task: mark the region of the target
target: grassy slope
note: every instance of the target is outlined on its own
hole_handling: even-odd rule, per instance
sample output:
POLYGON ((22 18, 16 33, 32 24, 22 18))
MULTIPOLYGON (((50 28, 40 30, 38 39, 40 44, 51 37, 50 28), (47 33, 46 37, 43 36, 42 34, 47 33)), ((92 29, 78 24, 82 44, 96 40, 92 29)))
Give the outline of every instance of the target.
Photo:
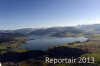
MULTIPOLYGON (((0 43, 0 51, 1 53, 7 51, 9 51, 13 49, 18 47, 21 43, 24 43, 26 39, 24 38, 26 37, 17 37, 19 38, 15 38, 15 40, 7 43, 8 42, 2 43, 0 43)), ((18 50, 17 49, 17 51, 18 51, 18 50)))

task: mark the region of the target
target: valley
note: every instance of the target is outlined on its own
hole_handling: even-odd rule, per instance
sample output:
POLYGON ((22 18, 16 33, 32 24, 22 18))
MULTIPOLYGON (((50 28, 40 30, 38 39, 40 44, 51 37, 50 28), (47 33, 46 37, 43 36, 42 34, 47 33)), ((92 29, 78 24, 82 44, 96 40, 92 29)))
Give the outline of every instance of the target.
POLYGON ((6 32, 8 31, 4 31, 2 32, 1 30, 1 34, 0 34, 2 42, 0 42, 0 59, 1 57, 0 61, 0 63, 1 61, 4 66, 10 65, 15 66, 13 65, 25 66, 29 66, 33 64, 36 66, 40 65, 43 66, 74 66, 72 65, 77 66, 81 66, 79 65, 83 66, 86 65, 91 66, 95 66, 93 65, 97 66, 100 65, 100 57, 99 59, 100 55, 99 56, 100 52, 100 36, 99 32, 94 29, 96 31, 92 33, 93 32, 88 32, 86 27, 86 31, 82 29, 69 27, 58 27, 56 28, 51 28, 43 29, 31 30, 31 32, 29 33, 27 33, 27 30, 25 34, 22 34, 23 31, 19 33, 19 32, 16 33, 12 31, 10 32, 11 31, 6 32), (55 64, 45 63, 45 57, 58 58, 67 58, 76 57, 74 58, 83 57, 94 57, 96 61, 94 62, 96 63, 90 64, 85 63, 84 65, 83 64, 79 64, 75 63, 69 64, 64 63, 62 64, 55 64), (78 38, 79 37, 85 37, 89 39, 87 40, 82 42, 78 41, 70 42, 72 43, 67 43, 68 42, 73 40, 74 39, 78 38), (45 38, 47 43, 46 43, 45 44, 41 42, 40 42, 39 46, 37 43, 36 45, 37 45, 36 47, 34 41, 35 42, 37 42, 41 41, 41 40, 44 41, 43 37, 45 38), (45 50, 38 49, 34 49, 35 47, 40 48, 44 48, 44 46, 46 47, 46 44, 48 45, 47 49, 45 50), (52 41, 56 40, 54 39, 55 37, 57 41, 56 42, 60 39, 61 40, 57 43, 54 43, 50 42, 50 40, 52 41), (23 45, 27 45, 28 46, 25 46, 30 48, 25 48, 21 47, 20 48, 18 47, 23 45), (26 40, 31 41, 32 44, 27 44, 26 40), (64 38, 68 38, 63 40, 65 41, 63 41, 60 41, 64 38), (32 37, 28 39, 27 38, 28 36, 32 37), (32 50, 28 50, 32 47, 33 48, 32 50), (71 39, 67 40, 70 36, 71 39), (51 43, 53 45, 51 46, 49 45, 51 43), (65 43, 61 43, 63 42, 66 41, 65 42, 65 43), (39 37, 40 35, 42 37, 39 37), (50 37, 49 38, 49 39, 46 38, 50 37), (29 45, 31 46, 29 47, 28 45, 29 45), (34 36, 31 35, 36 35, 34 36), (37 35, 38 37, 36 37, 37 35), (53 38, 50 38, 51 37, 53 38), (39 40, 39 41, 38 41, 37 40, 39 40))

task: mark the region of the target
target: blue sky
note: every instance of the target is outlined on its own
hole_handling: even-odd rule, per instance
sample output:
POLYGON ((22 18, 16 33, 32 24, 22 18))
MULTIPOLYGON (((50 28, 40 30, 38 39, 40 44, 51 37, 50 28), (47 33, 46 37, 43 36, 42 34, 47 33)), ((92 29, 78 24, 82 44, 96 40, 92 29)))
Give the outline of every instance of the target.
POLYGON ((0 0, 0 29, 12 29, 29 28, 35 28, 46 27, 63 26, 71 26, 81 24, 93 24, 98 23, 99 25, 100 21, 100 0, 0 0))

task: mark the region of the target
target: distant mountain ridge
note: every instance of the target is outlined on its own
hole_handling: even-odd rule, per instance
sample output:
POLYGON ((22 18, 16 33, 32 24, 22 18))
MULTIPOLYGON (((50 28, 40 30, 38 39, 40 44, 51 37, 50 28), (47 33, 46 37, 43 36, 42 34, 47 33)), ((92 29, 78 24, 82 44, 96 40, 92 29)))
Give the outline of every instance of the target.
POLYGON ((100 24, 93 24, 89 25, 80 25, 76 27, 78 28, 85 31, 85 32, 94 33, 99 33, 100 35, 100 24))
POLYGON ((36 30, 38 29, 26 28, 25 28, 23 29, 11 30, 1 30, 0 33, 17 33, 21 34, 26 35, 31 32, 36 30))
POLYGON ((41 29, 34 31, 28 34, 31 35, 52 35, 58 33, 63 33, 61 34, 66 33, 74 33, 72 34, 82 33, 83 31, 74 27, 54 27, 46 29, 41 29))

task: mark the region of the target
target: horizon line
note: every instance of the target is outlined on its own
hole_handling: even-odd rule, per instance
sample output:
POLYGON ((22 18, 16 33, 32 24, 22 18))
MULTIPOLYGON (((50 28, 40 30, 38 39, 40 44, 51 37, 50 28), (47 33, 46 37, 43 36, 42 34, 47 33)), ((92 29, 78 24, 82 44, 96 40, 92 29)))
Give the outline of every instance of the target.
POLYGON ((61 26, 57 26, 45 27, 25 27, 12 29, 0 29, 1 30, 5 30, 3 31, 8 30, 14 30, 27 29, 44 29, 56 27, 75 27, 85 25, 100 25, 100 23, 96 24, 98 23, 93 23, 95 24, 84 24, 72 25, 61 26))

